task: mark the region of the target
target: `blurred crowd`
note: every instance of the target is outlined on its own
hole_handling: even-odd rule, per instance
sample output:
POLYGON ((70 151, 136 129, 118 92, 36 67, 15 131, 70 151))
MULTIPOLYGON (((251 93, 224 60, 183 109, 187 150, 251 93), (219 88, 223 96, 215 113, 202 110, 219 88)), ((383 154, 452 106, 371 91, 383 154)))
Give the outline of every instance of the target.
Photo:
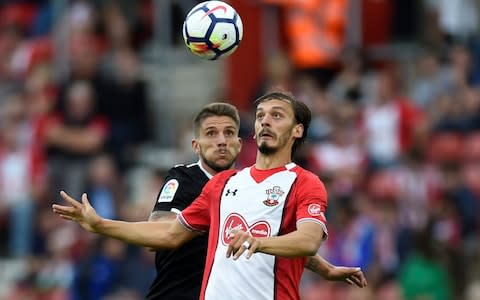
MULTIPOLYGON (((474 57, 470 48, 461 43, 449 47, 448 56, 443 58, 437 53, 426 50, 419 55, 411 79, 411 87, 406 88, 400 65, 390 62, 376 68, 369 66, 361 52, 355 49, 345 50, 342 70, 325 86, 310 76, 291 76, 290 87, 298 97, 310 105, 314 113, 309 142, 296 160, 310 170, 316 172, 326 185, 329 195, 328 221, 329 239, 321 246, 320 253, 336 265, 361 266, 366 273, 371 287, 363 290, 351 289, 352 295, 347 295, 344 286, 321 281, 314 276, 305 276, 305 299, 422 299, 427 296, 431 299, 464 299, 464 293, 478 284, 479 225, 478 220, 480 193, 480 92, 475 86, 474 57)), ((274 63, 276 70, 288 70, 289 59, 277 57, 274 63)), ((280 77, 291 75, 288 71, 280 77)))
MULTIPOLYGON (((343 283, 325 282, 307 271, 302 281, 303 300, 343 299, 348 300, 480 299, 480 247, 478 218, 480 194, 480 39, 476 33, 478 25, 478 1, 424 1, 424 34, 417 40, 418 50, 410 63, 390 57, 375 57, 361 47, 345 47, 332 58, 337 64, 305 66, 294 51, 280 51, 268 57, 263 78, 250 100, 273 87, 286 89, 308 104, 313 113, 308 142, 295 160, 304 167, 317 173, 326 185, 329 193, 328 225, 329 239, 321 246, 320 254, 336 265, 361 266, 370 284, 366 289, 351 288, 343 283), (464 18, 451 18, 454 11, 464 18)), ((154 277, 154 261, 151 251, 89 234, 53 215, 49 206, 59 200, 58 191, 62 189, 77 197, 86 192, 101 217, 126 220, 147 220, 166 170, 152 168, 146 180, 133 180, 128 175, 136 166, 139 146, 153 139, 148 87, 141 73, 140 51, 152 38, 152 1, 74 1, 66 3, 61 15, 54 17, 58 10, 53 1, 0 1, 0 262, 21 260, 25 264, 0 296, 6 299, 58 300, 69 299, 141 299, 154 277)), ((243 111, 241 134, 245 145, 236 167, 246 167, 254 161, 256 147, 252 139, 253 111, 243 111)), ((281 7, 290 0, 263 1, 281 7)))
MULTIPOLYGON (((377 57, 360 47, 344 46, 335 59, 310 61, 301 55, 302 38, 286 36, 292 47, 269 58, 263 82, 259 84, 257 96, 272 87, 287 88, 311 107, 313 116, 308 143, 296 160, 306 168, 317 173, 326 185, 329 193, 328 225, 329 237, 318 252, 335 265, 362 266, 370 283, 367 289, 346 288, 344 284, 326 282, 307 272, 302 280, 302 294, 304 300, 349 299, 413 300, 426 299, 480 299, 480 267, 478 260, 480 253, 479 225, 480 177, 480 60, 478 26, 478 1, 423 1, 422 31, 417 33, 414 56, 408 58, 392 55, 377 57)), ((310 34, 315 20, 308 17, 320 11, 319 7, 327 8, 326 3, 334 3, 336 16, 326 17, 324 30, 347 26, 347 15, 337 16, 346 1, 304 1, 312 6, 293 6, 295 1, 269 0, 286 8, 286 29, 302 29, 310 34)), ((251 162, 254 144, 242 153, 251 162)))
MULTIPOLYGON (((20 259, 27 264, 8 287, 4 299, 141 299, 155 274, 152 254, 147 250, 128 246, 117 241, 86 235, 73 226, 62 221, 51 213, 51 203, 58 201, 58 191, 63 189, 77 196, 86 191, 101 215, 110 218, 145 220, 162 181, 152 174, 152 190, 149 194, 149 183, 143 183, 147 200, 145 204, 129 201, 125 173, 132 166, 138 146, 152 138, 147 109, 148 89, 140 73, 139 50, 151 36, 151 1, 136 5, 135 1, 103 1, 99 3, 83 1, 4 1, 0 9, 0 253, 3 258, 20 259), (63 15, 53 17, 59 9, 63 15)), ((5 269, 6 278, 13 273, 15 269, 5 269)))

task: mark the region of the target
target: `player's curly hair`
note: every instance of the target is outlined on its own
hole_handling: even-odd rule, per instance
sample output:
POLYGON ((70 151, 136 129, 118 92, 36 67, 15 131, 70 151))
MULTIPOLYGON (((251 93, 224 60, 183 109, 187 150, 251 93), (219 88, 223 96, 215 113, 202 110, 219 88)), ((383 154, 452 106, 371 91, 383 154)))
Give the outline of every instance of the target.
POLYGON ((312 116, 310 110, 306 104, 296 99, 292 93, 283 90, 277 89, 271 91, 264 95, 256 99, 254 103, 255 109, 259 106, 258 105, 264 102, 272 100, 277 100, 284 101, 290 103, 294 113, 295 120, 297 124, 302 124, 304 129, 303 134, 301 138, 296 139, 292 147, 292 158, 300 146, 304 143, 307 135, 311 120, 312 116))
POLYGON ((238 111, 236 107, 228 103, 220 102, 216 102, 205 105, 199 112, 194 119, 193 127, 195 136, 198 137, 200 132, 200 128, 202 123, 206 118, 214 116, 219 116, 219 117, 223 116, 230 117, 235 123, 237 127, 237 132, 240 126, 240 119, 238 111))

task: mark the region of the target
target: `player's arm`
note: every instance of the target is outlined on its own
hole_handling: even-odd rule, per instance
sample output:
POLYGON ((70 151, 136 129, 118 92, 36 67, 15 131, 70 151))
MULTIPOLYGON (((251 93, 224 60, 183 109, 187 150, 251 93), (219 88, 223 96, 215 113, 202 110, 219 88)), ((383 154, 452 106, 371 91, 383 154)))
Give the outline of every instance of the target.
POLYGON ((176 219, 177 215, 176 213, 169 211, 153 211, 150 215, 148 221, 155 222, 171 221, 175 219, 176 219))
POLYGON ((54 204, 52 210, 64 219, 76 222, 81 225, 84 229, 91 232, 118 239, 136 245, 154 248, 175 248, 189 240, 199 233, 187 229, 178 221, 174 219, 162 222, 128 222, 104 219, 97 215, 93 207, 91 206, 85 193, 82 196, 82 202, 77 201, 66 193, 62 191, 61 196, 71 206, 65 206, 54 204))
POLYGON ((330 281, 342 281, 352 285, 355 285, 362 288, 367 286, 367 281, 360 267, 351 267, 337 266, 333 265, 326 260, 318 254, 314 256, 308 257, 304 267, 321 276, 323 278, 330 281))
POLYGON ((284 235, 271 237, 259 238, 254 238, 248 233, 240 230, 232 233, 231 240, 227 250, 227 257, 233 255, 233 259, 237 259, 248 249, 247 259, 254 253, 259 252, 276 256, 291 257, 312 256, 316 254, 320 246, 324 233, 324 228, 321 224, 314 222, 304 222, 297 225, 297 230, 284 235))
MULTIPOLYGON (((150 215, 148 219, 149 222, 170 222, 174 221, 177 217, 177 214, 173 212, 169 211, 153 211, 150 215)), ((150 248, 151 251, 155 251, 159 249, 154 248, 150 248)))
POLYGON ((177 218, 177 214, 173 212, 169 211, 158 210, 156 211, 152 211, 152 212, 148 218, 148 221, 151 222, 156 222, 169 223, 175 221, 177 218))

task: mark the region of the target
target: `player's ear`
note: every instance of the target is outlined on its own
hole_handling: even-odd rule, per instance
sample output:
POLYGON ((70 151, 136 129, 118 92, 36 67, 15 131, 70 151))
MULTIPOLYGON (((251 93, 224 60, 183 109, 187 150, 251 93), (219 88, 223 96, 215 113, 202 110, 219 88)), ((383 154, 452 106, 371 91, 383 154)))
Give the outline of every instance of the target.
POLYGON ((304 129, 303 124, 296 124, 293 129, 293 137, 297 138, 301 138, 303 135, 304 129))
POLYGON ((243 142, 242 138, 239 137, 238 140, 239 144, 239 148, 238 152, 240 152, 242 148, 243 144, 243 142))
POLYGON ((195 153, 198 154, 200 153, 200 147, 198 141, 196 139, 192 139, 192 148, 195 153))

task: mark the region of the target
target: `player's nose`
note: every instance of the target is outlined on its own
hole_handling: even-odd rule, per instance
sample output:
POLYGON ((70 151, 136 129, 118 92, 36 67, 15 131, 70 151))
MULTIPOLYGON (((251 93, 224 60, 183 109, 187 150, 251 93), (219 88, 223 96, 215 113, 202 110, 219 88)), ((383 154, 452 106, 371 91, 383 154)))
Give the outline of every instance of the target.
POLYGON ((219 134, 218 137, 217 141, 217 145, 222 146, 222 145, 226 145, 227 138, 222 134, 219 134))
POLYGON ((267 127, 265 126, 269 127, 271 123, 271 117, 269 115, 265 115, 262 119, 261 122, 261 126, 263 127, 267 127))

